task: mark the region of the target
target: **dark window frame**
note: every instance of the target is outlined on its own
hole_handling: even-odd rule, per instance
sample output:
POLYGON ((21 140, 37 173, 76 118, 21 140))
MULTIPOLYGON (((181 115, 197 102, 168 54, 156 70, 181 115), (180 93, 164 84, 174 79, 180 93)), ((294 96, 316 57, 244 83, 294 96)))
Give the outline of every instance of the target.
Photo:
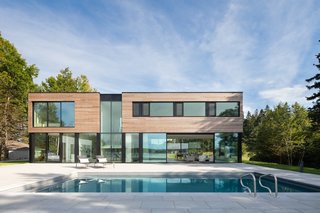
POLYGON ((63 126, 62 123, 62 103, 74 103, 74 108, 73 113, 74 111, 74 119, 75 117, 75 101, 33 101, 32 104, 32 127, 35 128, 75 128, 75 120, 73 126, 63 126), (43 127, 36 127, 34 122, 34 107, 35 103, 45 103, 46 105, 46 125, 43 127), (52 126, 49 126, 49 115, 48 111, 49 107, 49 103, 59 103, 60 107, 60 113, 59 111, 60 121, 60 126, 56 127, 52 126))
POLYGON ((217 117, 216 114, 216 103, 218 102, 206 102, 206 117, 217 117), (214 104, 214 115, 210 114, 210 104, 214 104))
POLYGON ((184 102, 173 102, 173 117, 184 117, 184 102), (180 104, 182 105, 182 114, 180 115, 178 115, 177 110, 177 105, 180 104))
POLYGON ((156 101, 142 102, 136 101, 138 102, 132 102, 132 116, 135 117, 183 117, 240 117, 240 108, 241 104, 240 101, 182 101, 178 102, 170 101, 156 101), (152 103, 173 103, 173 116, 151 116, 150 113, 150 104, 152 103), (238 107, 237 116, 218 116, 217 113, 217 104, 220 103, 237 103, 238 107), (185 103, 204 103, 205 105, 205 115, 203 116, 186 116, 185 113, 184 106, 185 108, 185 103), (148 104, 148 115, 142 115, 142 105, 144 104, 148 104), (177 104, 182 104, 182 115, 177 115, 177 104), (215 107, 214 111, 214 115, 209 115, 210 110, 209 105, 213 103, 215 107), (137 115, 134 114, 134 105, 138 103, 139 110, 139 114, 137 115))
POLYGON ((150 117, 150 102, 132 102, 132 117, 150 117), (148 114, 143 114, 143 105, 146 104, 148 105, 148 114), (137 105, 138 107, 138 115, 135 115, 134 105, 137 105))
POLYGON ((240 117, 240 101, 215 101, 216 105, 216 110, 215 108, 216 116, 214 117, 240 117), (221 116, 217 115, 217 103, 237 103, 238 105, 238 112, 237 110, 238 115, 236 116, 221 116))

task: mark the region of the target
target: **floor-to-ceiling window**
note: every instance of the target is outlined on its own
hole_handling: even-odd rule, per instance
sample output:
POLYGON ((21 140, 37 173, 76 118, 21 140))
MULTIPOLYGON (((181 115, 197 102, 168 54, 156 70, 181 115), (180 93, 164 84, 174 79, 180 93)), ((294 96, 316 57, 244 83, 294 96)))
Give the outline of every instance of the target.
POLYGON ((74 162, 75 160, 75 134, 68 133, 64 133, 62 139, 62 162, 74 162))
POLYGON ((107 158, 109 162, 122 162, 122 135, 121 130, 122 132, 121 121, 122 114, 121 105, 122 107, 121 101, 101 101, 101 154, 107 158))
POLYGON ((78 149, 79 156, 85 156, 89 158, 95 158, 97 149, 97 135, 94 133, 80 133, 79 136, 79 151, 78 149))
POLYGON ((126 159, 125 162, 139 162, 139 155, 140 151, 139 144, 139 133, 126 133, 125 138, 126 155, 126 159))
POLYGON ((59 133, 49 133, 48 136, 48 146, 47 161, 50 162, 60 162, 60 152, 59 154, 60 140, 59 133))
POLYGON ((32 139, 33 139, 32 144, 33 142, 33 162, 45 162, 46 160, 46 145, 47 135, 43 133, 34 133, 32 139))
POLYGON ((167 162, 193 162, 197 161, 202 162, 214 162, 213 143, 213 134, 167 134, 167 162))
POLYGON ((215 156, 216 162, 238 162, 238 133, 215 133, 215 156))
POLYGON ((143 162, 166 162, 166 134, 164 133, 144 133, 143 136, 143 162))

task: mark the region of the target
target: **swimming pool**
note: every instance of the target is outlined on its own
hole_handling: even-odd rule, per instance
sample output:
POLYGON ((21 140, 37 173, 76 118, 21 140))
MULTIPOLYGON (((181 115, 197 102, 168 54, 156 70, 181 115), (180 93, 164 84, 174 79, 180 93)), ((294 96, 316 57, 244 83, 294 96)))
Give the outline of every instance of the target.
MULTIPOLYGON (((101 176, 97 175, 93 176, 88 175, 68 180, 55 184, 37 189, 36 192, 60 192, 64 193, 73 192, 102 192, 123 192, 127 193, 136 192, 230 192, 244 192, 244 190, 240 183, 239 176, 230 175, 226 176, 218 176, 214 177, 210 176, 182 176, 175 177, 171 176, 167 177, 156 177, 152 176, 148 177, 134 176, 124 176, 120 177, 116 176, 101 176)), ((317 187, 305 184, 278 178, 278 192, 320 192, 320 187, 317 187)), ((268 178, 264 178, 262 182, 265 185, 269 187, 274 191, 274 183, 272 179, 268 178)), ((249 186, 252 190, 253 186, 253 180, 248 178, 243 180, 244 184, 249 186)), ((257 184, 257 192, 266 192, 268 191, 257 184)))

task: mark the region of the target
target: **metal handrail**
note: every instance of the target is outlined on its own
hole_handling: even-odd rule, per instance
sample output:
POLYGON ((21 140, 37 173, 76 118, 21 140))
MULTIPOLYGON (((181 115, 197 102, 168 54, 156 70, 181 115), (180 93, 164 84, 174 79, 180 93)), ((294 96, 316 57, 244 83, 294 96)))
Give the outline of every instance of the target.
POLYGON ((268 187, 264 185, 263 185, 261 181, 262 177, 269 176, 273 176, 274 178, 275 184, 275 188, 274 197, 277 198, 278 194, 278 182, 277 177, 273 174, 263 174, 265 175, 261 175, 259 178, 259 182, 260 186, 268 190, 269 191, 269 195, 272 196, 272 190, 268 187))
POLYGON ((245 174, 240 177, 240 183, 244 189, 245 187, 246 191, 247 189, 249 193, 251 196, 252 192, 251 189, 247 186, 244 185, 242 179, 244 177, 250 175, 252 177, 253 181, 253 186, 254 192, 253 196, 256 197, 257 192, 256 185, 256 179, 253 173, 247 173, 249 174, 245 174))

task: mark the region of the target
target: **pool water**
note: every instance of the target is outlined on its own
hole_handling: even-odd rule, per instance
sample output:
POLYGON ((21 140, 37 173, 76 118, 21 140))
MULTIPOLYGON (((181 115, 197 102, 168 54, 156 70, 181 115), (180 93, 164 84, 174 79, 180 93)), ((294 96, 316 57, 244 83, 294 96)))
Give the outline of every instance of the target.
MULTIPOLYGON (((239 177, 227 177, 209 178, 181 177, 177 178, 171 177, 106 177, 98 176, 96 177, 86 177, 70 180, 43 188, 37 190, 37 192, 127 192, 125 193, 132 192, 244 192, 244 190, 240 183, 239 177)), ((320 188, 310 186, 303 184, 297 184, 297 182, 293 182, 282 179, 278 179, 278 192, 320 192, 320 188)), ((262 183, 271 188, 274 192, 274 184, 272 180, 268 179, 263 179, 262 183)), ((252 190, 253 186, 253 182, 252 179, 243 179, 244 185, 248 185, 252 190)), ((257 180, 257 192, 267 192, 267 190, 260 187, 257 180)))

